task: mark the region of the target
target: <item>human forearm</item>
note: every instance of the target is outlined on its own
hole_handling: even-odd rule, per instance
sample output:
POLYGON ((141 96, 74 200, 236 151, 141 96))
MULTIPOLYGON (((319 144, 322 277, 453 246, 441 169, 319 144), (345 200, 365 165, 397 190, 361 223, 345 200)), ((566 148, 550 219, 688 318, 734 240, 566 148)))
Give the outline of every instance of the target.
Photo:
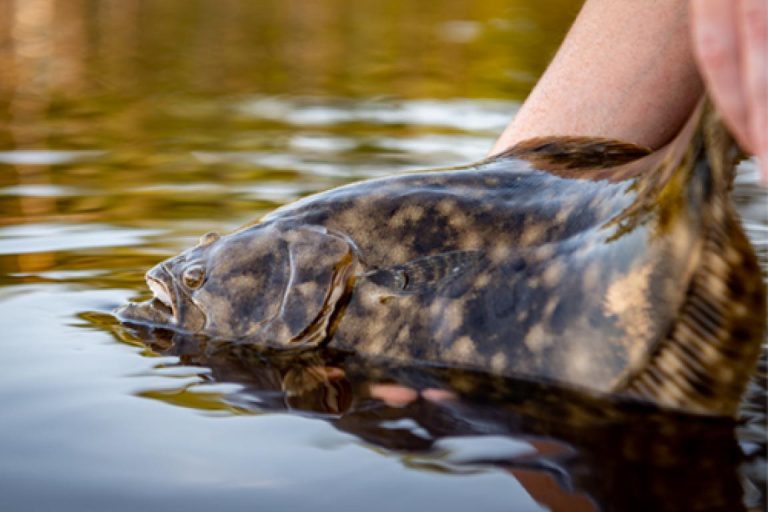
POLYGON ((688 24, 687 0, 587 0, 582 10, 555 58, 514 119, 494 146, 492 153, 497 153, 525 139, 543 135, 590 135, 616 138, 656 148, 669 141, 689 114, 703 90, 692 54, 688 24))

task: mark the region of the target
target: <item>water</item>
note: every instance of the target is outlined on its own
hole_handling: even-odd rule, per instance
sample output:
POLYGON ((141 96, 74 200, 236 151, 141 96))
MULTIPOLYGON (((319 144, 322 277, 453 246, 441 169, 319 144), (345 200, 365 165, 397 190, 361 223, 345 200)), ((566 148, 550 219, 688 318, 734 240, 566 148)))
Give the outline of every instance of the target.
MULTIPOLYGON (((106 312, 129 299, 147 297, 142 275, 154 263, 186 247, 207 231, 226 231, 304 195, 355 180, 413 169, 466 163, 483 156, 545 66, 578 7, 571 1, 455 0, 437 3, 356 1, 246 2, 0 0, 0 482, 0 509, 5 510, 377 510, 760 510, 765 500, 765 380, 758 380, 740 426, 634 411, 564 395, 551 404, 547 390, 523 386, 507 400, 435 401, 427 394, 407 404, 381 402, 382 391, 397 381, 425 388, 444 377, 397 368, 374 368, 330 354, 298 364, 263 359, 259 353, 211 349, 201 358, 199 347, 174 346, 161 337, 148 346, 114 324, 106 312)), ((768 215, 765 192, 757 188, 754 164, 746 163, 733 194, 765 270, 768 266, 768 215)))

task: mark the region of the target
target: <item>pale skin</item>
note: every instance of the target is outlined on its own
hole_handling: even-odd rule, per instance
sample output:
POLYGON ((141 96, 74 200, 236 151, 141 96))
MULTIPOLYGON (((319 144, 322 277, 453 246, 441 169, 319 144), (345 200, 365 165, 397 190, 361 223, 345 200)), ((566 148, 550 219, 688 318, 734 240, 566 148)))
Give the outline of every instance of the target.
POLYGON ((658 149, 669 141, 681 126, 706 88, 729 127, 744 150, 759 157, 762 184, 768 184, 768 0, 587 0, 552 62, 515 117, 493 147, 491 154, 500 152, 523 140, 538 136, 579 134, 615 138, 658 149))

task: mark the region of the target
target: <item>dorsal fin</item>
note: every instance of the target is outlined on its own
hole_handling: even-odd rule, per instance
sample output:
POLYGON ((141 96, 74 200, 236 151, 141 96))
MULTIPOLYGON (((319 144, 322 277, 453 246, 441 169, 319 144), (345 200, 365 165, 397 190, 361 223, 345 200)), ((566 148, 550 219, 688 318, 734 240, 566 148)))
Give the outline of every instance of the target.
POLYGON ((601 169, 623 165, 648 155, 652 152, 649 148, 630 143, 608 138, 594 137, 548 136, 534 138, 523 141, 498 155, 499 158, 508 157, 514 157, 528 161, 537 168, 550 171, 565 170, 576 170, 601 169))

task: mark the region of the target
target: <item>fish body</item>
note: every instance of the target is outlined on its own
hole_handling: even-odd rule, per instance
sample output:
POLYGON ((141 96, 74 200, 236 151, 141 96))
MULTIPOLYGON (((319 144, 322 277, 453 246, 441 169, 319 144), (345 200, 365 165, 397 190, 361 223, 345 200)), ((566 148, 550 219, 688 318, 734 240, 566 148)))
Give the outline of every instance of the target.
POLYGON ((352 184, 302 199, 228 235, 206 234, 198 245, 148 271, 146 279, 156 298, 141 304, 129 304, 118 311, 118 318, 236 342, 291 349, 327 346, 368 357, 483 370, 502 375, 559 383, 592 392, 633 396, 665 406, 699 413, 733 415, 756 360, 765 325, 765 297, 757 262, 729 202, 728 189, 733 172, 735 145, 711 112, 702 105, 676 139, 661 152, 610 140, 560 137, 528 141, 499 156, 467 167, 394 176, 352 184))

